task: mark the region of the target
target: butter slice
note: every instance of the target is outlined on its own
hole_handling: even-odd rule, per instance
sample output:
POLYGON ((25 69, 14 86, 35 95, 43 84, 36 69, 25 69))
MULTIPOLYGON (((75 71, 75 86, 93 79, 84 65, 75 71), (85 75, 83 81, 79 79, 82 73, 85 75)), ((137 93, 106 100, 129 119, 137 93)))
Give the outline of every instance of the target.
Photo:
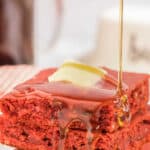
POLYGON ((69 62, 64 63, 55 73, 48 78, 49 82, 54 82, 58 81, 65 82, 69 82, 76 85, 81 86, 83 86, 90 87, 94 85, 98 82, 103 78, 105 77, 106 71, 100 68, 93 67, 88 65, 73 61, 69 61, 69 62))

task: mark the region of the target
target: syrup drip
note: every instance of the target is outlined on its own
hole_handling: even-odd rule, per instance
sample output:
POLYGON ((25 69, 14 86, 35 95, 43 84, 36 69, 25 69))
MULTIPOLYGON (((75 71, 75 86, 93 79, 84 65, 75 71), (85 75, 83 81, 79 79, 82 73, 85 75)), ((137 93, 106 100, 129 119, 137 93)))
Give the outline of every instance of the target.
POLYGON ((119 19, 120 20, 119 23, 119 66, 118 79, 117 94, 118 98, 116 99, 118 99, 117 106, 118 110, 117 117, 117 121, 119 126, 122 127, 124 126, 124 123, 125 121, 129 122, 130 118, 129 106, 128 99, 127 95, 124 94, 123 85, 123 81, 122 77, 123 71, 123 28, 124 22, 123 18, 124 14, 123 16, 124 8, 124 0, 120 0, 120 4, 119 19))
POLYGON ((122 81, 123 83, 122 78, 122 76, 123 72, 122 74, 123 66, 123 15, 124 1, 122 0, 120 0, 120 13, 119 11, 120 17, 118 18, 120 18, 119 33, 119 66, 118 81, 118 92, 121 96, 122 92, 122 87, 123 89, 122 85, 122 81))
MULTIPOLYGON (((61 138, 59 139, 58 146, 58 150, 65 150, 65 141, 67 140, 67 136, 68 134, 72 123, 79 122, 84 124, 86 128, 87 136, 86 134, 87 142, 86 149, 89 150, 91 150, 91 145, 93 140, 92 125, 90 121, 91 115, 91 113, 87 112, 86 112, 81 109, 75 108, 77 109, 72 109, 70 106, 69 108, 65 108, 61 109, 57 115, 59 122, 60 136, 61 138)), ((57 100, 55 100, 54 103, 60 105, 60 104, 63 105, 61 101, 57 100)))

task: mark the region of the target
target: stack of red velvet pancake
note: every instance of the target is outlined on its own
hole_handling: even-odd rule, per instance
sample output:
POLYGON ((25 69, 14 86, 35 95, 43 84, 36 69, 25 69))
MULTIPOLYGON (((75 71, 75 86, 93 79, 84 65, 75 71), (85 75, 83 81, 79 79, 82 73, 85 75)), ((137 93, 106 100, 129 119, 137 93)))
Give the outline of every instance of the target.
MULTIPOLYGON (((126 86, 125 94, 128 98, 129 105, 126 107, 128 114, 123 115, 118 120, 118 105, 117 101, 118 97, 114 94, 116 90, 116 85, 109 82, 103 79, 98 84, 97 89, 78 87, 66 82, 62 83, 52 83, 48 82, 48 77, 55 73, 57 69, 48 69, 40 71, 37 75, 34 76, 29 80, 19 85, 0 98, 0 142, 4 144, 13 146, 19 149, 26 150, 150 150, 150 145, 147 143, 150 142, 150 108, 148 107, 149 91, 149 77, 147 74, 129 73, 127 72, 123 73, 123 81, 126 86)), ((112 76, 117 81, 117 72, 105 68, 108 74, 112 76)), ((19 78, 23 70, 25 73, 28 67, 24 67, 20 73, 20 70, 14 78, 19 78)), ((12 72, 16 72, 15 68, 8 67, 8 68, 0 74, 4 76, 7 70, 11 69, 12 72)), ((6 79, 8 80, 12 79, 10 74, 6 79)), ((10 85, 2 92, 4 93, 9 86, 14 87, 10 85)), ((1 89, 5 83, 1 84, 1 89)))

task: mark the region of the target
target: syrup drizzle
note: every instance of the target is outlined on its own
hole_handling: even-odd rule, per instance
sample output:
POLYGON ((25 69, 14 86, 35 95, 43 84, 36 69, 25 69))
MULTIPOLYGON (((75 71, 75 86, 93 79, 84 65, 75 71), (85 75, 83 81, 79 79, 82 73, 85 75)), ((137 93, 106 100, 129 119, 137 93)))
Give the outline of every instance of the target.
MULTIPOLYGON (((58 114, 59 125, 60 131, 60 137, 61 137, 58 142, 58 150, 65 150, 65 143, 67 139, 67 136, 69 132, 71 124, 75 122, 79 122, 84 124, 86 126, 87 136, 86 134, 87 143, 86 148, 87 150, 91 150, 91 145, 93 140, 92 125, 90 121, 91 115, 91 113, 88 113, 81 109, 75 108, 77 109, 72 110, 72 108, 68 108, 64 109, 64 107, 61 111, 60 109, 60 114, 58 114), (65 120, 65 123, 62 123, 62 120, 65 120), (69 115, 66 115, 67 114, 69 115)), ((54 103, 57 103, 62 104, 62 102, 60 101, 54 101, 54 103)))
POLYGON ((122 127, 124 126, 124 122, 126 121, 129 122, 130 120, 131 115, 130 117, 130 115, 129 104, 127 95, 124 94, 123 83, 122 74, 123 76, 123 35, 124 19, 124 0, 120 0, 119 17, 119 63, 118 80, 117 93, 118 99, 117 97, 118 104, 117 102, 118 107, 117 120, 119 126, 122 127))
POLYGON ((123 26, 124 22, 123 19, 124 1, 122 0, 120 0, 120 5, 119 20, 120 20, 119 23, 119 65, 118 80, 118 94, 121 95, 122 95, 123 92, 122 91, 123 87, 122 84, 123 80, 122 82, 122 76, 123 72, 122 74, 123 66, 123 26))

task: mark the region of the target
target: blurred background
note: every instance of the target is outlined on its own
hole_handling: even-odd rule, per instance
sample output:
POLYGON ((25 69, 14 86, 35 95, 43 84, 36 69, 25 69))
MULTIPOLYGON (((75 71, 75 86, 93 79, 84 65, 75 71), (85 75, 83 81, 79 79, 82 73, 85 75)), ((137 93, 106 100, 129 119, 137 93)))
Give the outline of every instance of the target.
MULTIPOLYGON (((118 65, 118 42, 119 0, 45 0, 0 0, 0 64, 34 64, 42 67, 57 66, 65 61, 63 60, 74 59, 93 65, 107 66, 112 68, 117 69, 118 65)), ((124 54, 124 69, 141 72, 150 72, 150 18, 150 0, 124 0, 124 54)))

